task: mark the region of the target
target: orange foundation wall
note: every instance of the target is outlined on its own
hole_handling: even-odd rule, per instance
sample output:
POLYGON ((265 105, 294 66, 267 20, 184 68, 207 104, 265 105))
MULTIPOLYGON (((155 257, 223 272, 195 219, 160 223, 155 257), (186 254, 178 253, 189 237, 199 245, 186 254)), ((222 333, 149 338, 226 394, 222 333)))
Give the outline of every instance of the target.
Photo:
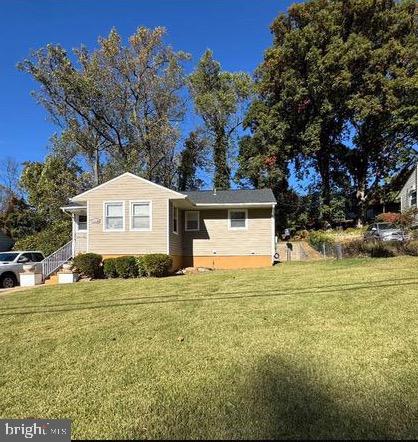
MULTIPOLYGON (((251 268, 268 267, 272 265, 272 260, 271 256, 194 256, 186 256, 170 255, 173 261, 172 270, 177 270, 186 267, 205 267, 219 269, 230 269, 251 268)), ((103 255, 103 259, 110 258, 114 258, 123 255, 103 255)))
POLYGON ((183 257, 183 267, 204 267, 220 269, 231 269, 250 268, 267 267, 272 265, 272 260, 271 256, 197 256, 193 257, 187 256, 189 257, 183 257))

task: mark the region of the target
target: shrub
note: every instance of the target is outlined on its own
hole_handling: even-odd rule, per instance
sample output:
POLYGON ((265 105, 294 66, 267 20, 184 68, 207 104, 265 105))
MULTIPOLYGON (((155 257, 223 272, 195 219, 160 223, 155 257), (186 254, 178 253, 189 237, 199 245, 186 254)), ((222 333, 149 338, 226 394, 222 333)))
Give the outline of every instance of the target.
POLYGON ((172 260, 170 256, 165 254, 150 254, 142 257, 142 261, 145 272, 147 276, 158 277, 166 276, 169 272, 172 265, 172 260))
POLYGON ((103 263, 103 271, 106 278, 115 278, 117 277, 117 273, 115 263, 115 258, 107 258, 109 259, 105 259, 103 263))
POLYGON ((382 242, 375 242, 377 243, 372 243, 367 246, 370 248, 370 256, 374 258, 384 258, 398 256, 401 252, 402 244, 396 242, 394 243, 386 242, 388 243, 382 242))
POLYGON ((343 244, 343 252, 344 256, 349 257, 369 256, 370 248, 368 244, 363 240, 358 239, 360 240, 354 240, 347 242, 343 244))
POLYGON ((115 270, 117 277, 124 278, 134 278, 138 276, 138 269, 135 257, 133 256, 122 256, 114 259, 114 264, 115 270))
POLYGON ((144 263, 144 258, 143 256, 139 256, 135 258, 136 260, 137 269, 138 273, 138 277, 143 277, 147 276, 147 274, 144 263))
POLYGON ((412 256, 418 256, 418 241, 412 241, 404 245, 404 248, 405 254, 412 256))
POLYGON ((64 220, 62 221, 57 221, 47 227, 40 232, 27 236, 16 241, 13 248, 15 250, 38 250, 43 252, 47 256, 63 246, 71 240, 71 221, 64 220))
POLYGON ((296 232, 293 237, 296 240, 306 240, 309 236, 309 231, 307 230, 300 230, 296 232))
POLYGON ((397 224, 400 220, 400 213, 388 212, 384 213, 382 213, 377 216, 376 219, 377 222, 384 222, 397 224))
POLYGON ((317 250, 321 250, 322 245, 324 244, 327 246, 331 246, 335 245, 335 234, 334 237, 328 233, 323 231, 312 231, 314 232, 310 232, 309 238, 309 242, 311 246, 317 250))
POLYGON ((73 260, 73 269, 79 273, 87 277, 94 278, 99 278, 103 276, 102 260, 103 260, 102 256, 94 253, 87 253, 76 256, 73 260))

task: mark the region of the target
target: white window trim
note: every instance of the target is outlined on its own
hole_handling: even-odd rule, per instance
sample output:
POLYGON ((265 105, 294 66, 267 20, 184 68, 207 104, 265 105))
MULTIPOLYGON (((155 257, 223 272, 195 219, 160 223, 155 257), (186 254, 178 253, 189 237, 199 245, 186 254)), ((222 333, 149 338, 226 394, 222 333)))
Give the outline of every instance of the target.
POLYGON ((228 230, 234 230, 232 231, 241 230, 248 230, 248 209, 242 209, 238 208, 240 209, 228 209, 228 230), (232 227, 231 224, 231 212, 244 212, 245 214, 245 227, 232 227))
POLYGON ((84 233, 88 232, 88 219, 87 214, 76 214, 75 217, 75 228, 76 232, 84 233), (86 225, 86 229, 80 229, 79 226, 79 216, 82 215, 86 216, 87 220, 86 225))
POLYGON ((172 217, 173 215, 172 223, 173 221, 172 228, 172 232, 177 235, 179 234, 179 208, 173 205, 173 212, 172 217), (176 214, 177 216, 177 230, 174 229, 174 220, 176 214))
POLYGON ((132 200, 134 201, 129 201, 129 230, 131 231, 144 232, 148 231, 152 231, 153 219, 152 201, 148 200, 132 200), (150 219, 149 228, 134 228, 133 225, 133 205, 136 204, 148 204, 149 206, 149 212, 150 216, 149 217, 150 219))
POLYGON ((200 211, 194 210, 190 211, 185 211, 185 231, 200 231, 200 211), (198 216, 197 217, 197 228, 195 229, 189 229, 187 228, 188 224, 188 214, 192 212, 197 212, 198 216))
POLYGON ((124 232, 125 230, 125 201, 117 200, 111 201, 104 201, 103 204, 103 231, 106 232, 124 232), (113 204, 116 203, 122 204, 122 205, 123 229, 107 229, 106 226, 106 205, 109 204, 113 204))

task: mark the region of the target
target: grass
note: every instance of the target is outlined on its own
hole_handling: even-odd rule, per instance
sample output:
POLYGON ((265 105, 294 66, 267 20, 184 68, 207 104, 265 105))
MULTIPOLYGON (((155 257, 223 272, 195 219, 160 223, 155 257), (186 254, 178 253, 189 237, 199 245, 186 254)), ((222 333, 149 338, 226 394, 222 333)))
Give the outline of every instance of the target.
POLYGON ((220 272, 155 280, 112 280, 44 288, 0 296, 0 417, 72 418, 74 438, 140 439, 145 438, 418 438, 418 335, 417 312, 418 258, 402 257, 381 260, 365 259, 288 264, 269 269, 220 272))

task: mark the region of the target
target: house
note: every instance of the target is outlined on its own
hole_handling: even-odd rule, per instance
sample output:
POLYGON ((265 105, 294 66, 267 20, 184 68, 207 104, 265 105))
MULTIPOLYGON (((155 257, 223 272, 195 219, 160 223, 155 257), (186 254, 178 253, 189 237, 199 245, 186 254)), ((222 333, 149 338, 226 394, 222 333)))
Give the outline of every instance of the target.
POLYGON ((141 255, 153 253, 164 253, 172 256, 174 268, 193 266, 200 266, 216 268, 232 268, 259 267, 272 265, 275 248, 275 226, 274 209, 276 202, 271 189, 251 190, 177 192, 130 173, 126 173, 70 199, 70 203, 61 209, 71 215, 73 220, 73 256, 81 253, 90 252, 101 254, 104 258, 125 255, 141 255))
POLYGON ((418 163, 417 163, 405 184, 401 190, 399 196, 401 207, 401 212, 405 212, 405 211, 413 208, 417 209, 417 200, 418 178, 418 163))

